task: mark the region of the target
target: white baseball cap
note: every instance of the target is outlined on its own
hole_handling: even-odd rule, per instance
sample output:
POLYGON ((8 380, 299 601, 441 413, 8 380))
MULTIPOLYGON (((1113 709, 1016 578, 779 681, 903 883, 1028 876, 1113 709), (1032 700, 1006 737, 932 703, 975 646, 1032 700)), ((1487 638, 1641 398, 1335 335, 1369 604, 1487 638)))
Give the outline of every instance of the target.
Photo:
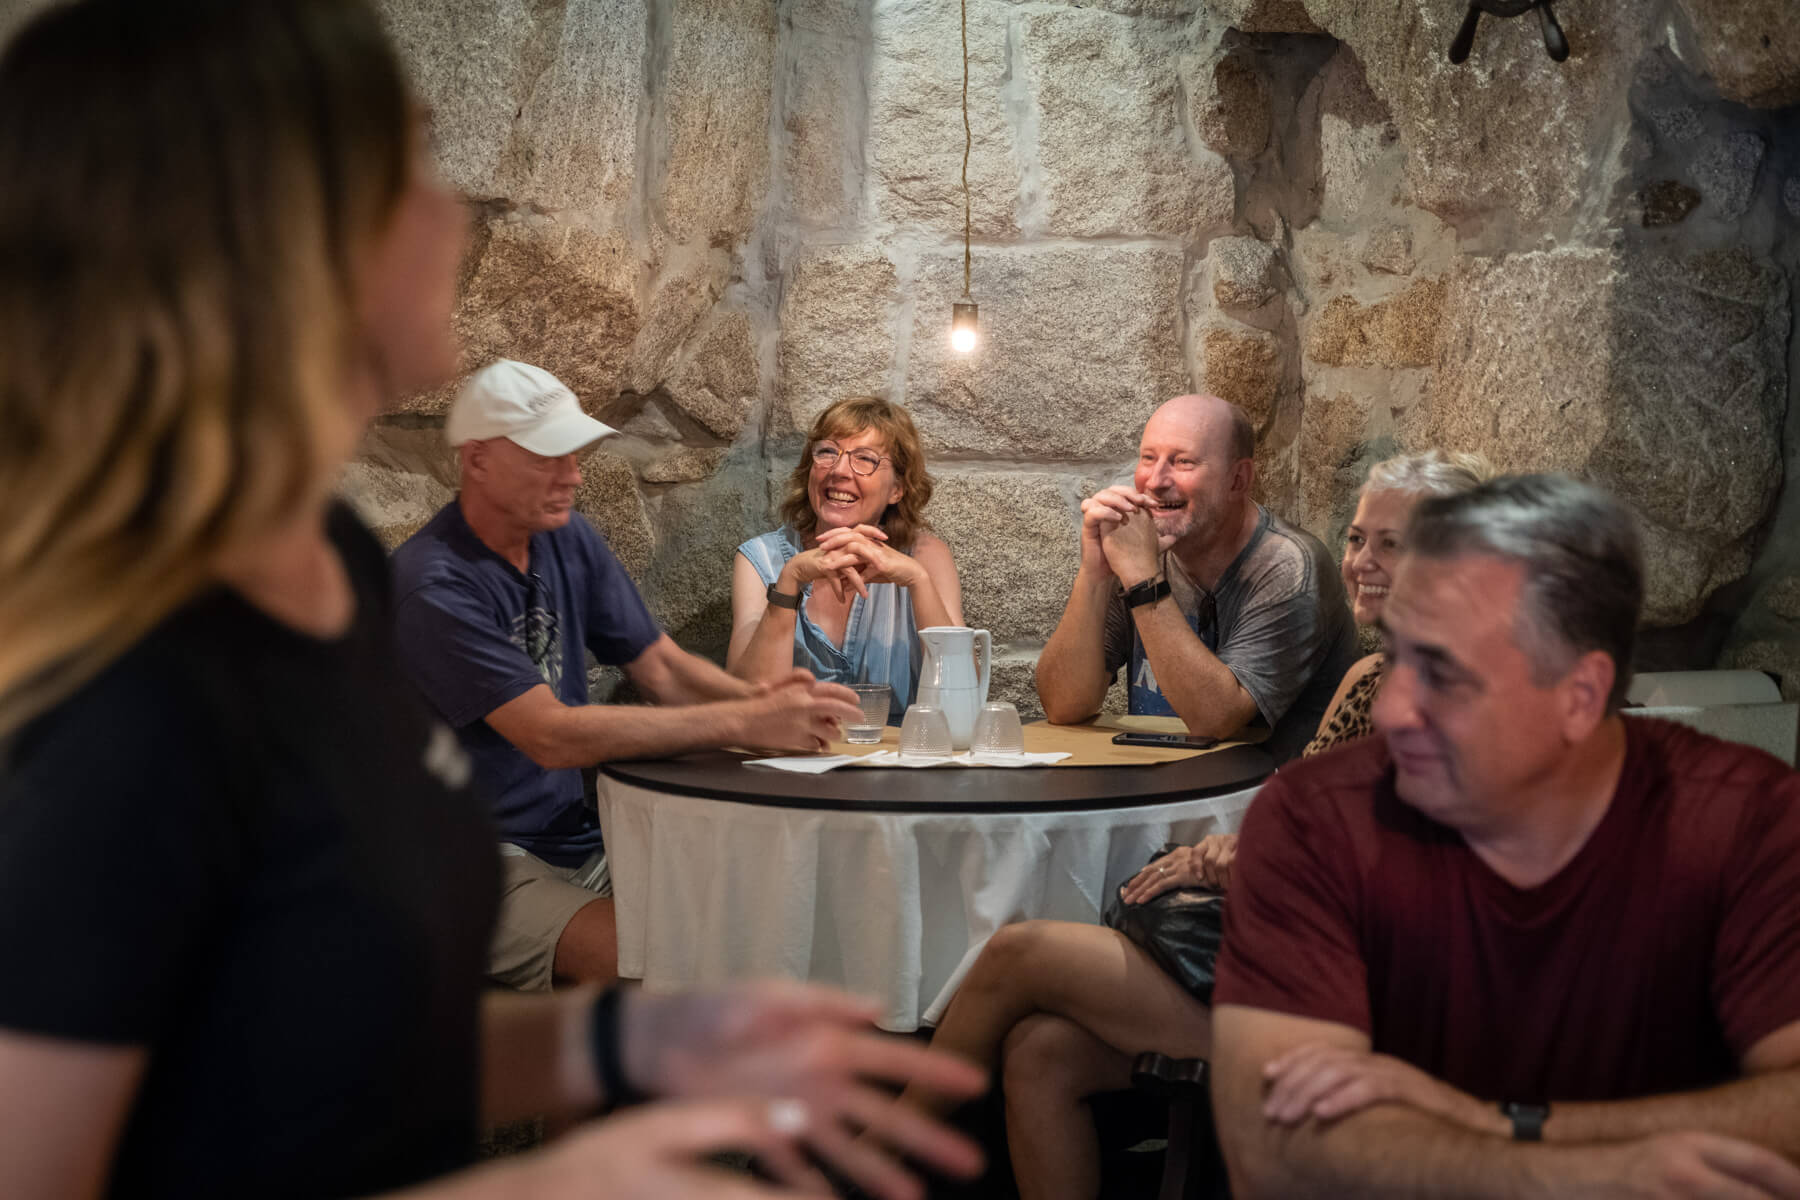
POLYGON ((476 372, 462 385, 449 413, 444 431, 451 447, 470 441, 505 437, 534 454, 549 457, 564 456, 619 431, 583 413, 574 393, 548 372, 529 364, 501 359, 476 372))

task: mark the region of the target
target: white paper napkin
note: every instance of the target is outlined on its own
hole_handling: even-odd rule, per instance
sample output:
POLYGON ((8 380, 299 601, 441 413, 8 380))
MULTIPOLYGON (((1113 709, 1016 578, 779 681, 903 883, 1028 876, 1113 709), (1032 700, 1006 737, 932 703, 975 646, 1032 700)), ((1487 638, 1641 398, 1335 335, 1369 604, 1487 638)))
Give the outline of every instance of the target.
POLYGON ((968 762, 964 765, 1013 768, 1019 767, 1054 764, 1071 756, 1071 752, 1005 753, 972 751, 967 756, 968 762))
POLYGON ((878 751, 862 756, 847 755, 768 758, 754 761, 749 764, 799 773, 817 774, 848 766, 920 768, 951 767, 992 767, 1011 768, 1054 764, 1070 756, 1069 752, 1005 754, 982 752, 965 752, 943 757, 913 756, 891 751, 878 751))
POLYGON ((796 773, 811 774, 821 774, 857 761, 857 756, 847 755, 827 756, 777 757, 749 761, 747 765, 761 766, 796 773))

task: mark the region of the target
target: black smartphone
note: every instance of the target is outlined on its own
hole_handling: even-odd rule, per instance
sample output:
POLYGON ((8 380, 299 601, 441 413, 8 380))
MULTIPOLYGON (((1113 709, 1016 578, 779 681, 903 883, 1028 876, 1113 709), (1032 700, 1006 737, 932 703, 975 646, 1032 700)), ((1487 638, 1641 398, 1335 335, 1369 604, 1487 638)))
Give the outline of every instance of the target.
POLYGON ((1167 748, 1185 748, 1198 749, 1210 747, 1218 744, 1219 739, 1202 735, 1129 731, 1116 734, 1112 739, 1113 744, 1167 748))

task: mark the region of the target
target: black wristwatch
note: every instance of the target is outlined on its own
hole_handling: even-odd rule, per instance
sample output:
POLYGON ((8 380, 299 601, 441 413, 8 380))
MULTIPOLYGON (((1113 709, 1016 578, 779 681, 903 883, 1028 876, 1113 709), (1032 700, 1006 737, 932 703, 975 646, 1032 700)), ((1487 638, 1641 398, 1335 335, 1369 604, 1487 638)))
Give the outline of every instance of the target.
POLYGON ((1171 587, 1165 576, 1159 574, 1152 578, 1141 582, 1125 590, 1124 595, 1126 606, 1131 609, 1154 603, 1171 594, 1171 587))
POLYGON ((597 996, 590 1011, 590 1048, 595 1076, 609 1108, 618 1108, 643 1102, 649 1098, 625 1077, 620 1027, 623 992, 621 986, 615 984, 597 996))
POLYGON ((1508 1101, 1499 1103, 1499 1110, 1512 1122, 1512 1136, 1514 1141, 1537 1142, 1542 1140, 1543 1127, 1550 1113, 1549 1105, 1508 1101))
POLYGON ((797 611, 800 606, 801 598, 798 594, 791 595, 777 590, 777 583, 773 582, 768 585, 766 592, 767 603, 775 607, 797 611))

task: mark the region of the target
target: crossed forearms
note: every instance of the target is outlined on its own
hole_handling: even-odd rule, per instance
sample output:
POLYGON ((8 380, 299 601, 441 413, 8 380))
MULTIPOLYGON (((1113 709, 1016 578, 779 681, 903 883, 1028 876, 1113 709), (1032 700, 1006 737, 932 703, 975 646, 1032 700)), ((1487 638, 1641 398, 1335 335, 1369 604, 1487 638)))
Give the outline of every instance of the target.
POLYGON ((1217 1109, 1238 1193, 1247 1196, 1439 1196, 1502 1197, 1707 1195, 1800 1197, 1800 1115, 1800 1070, 1772 1071, 1701 1091, 1615 1102, 1555 1104, 1541 1144, 1512 1142, 1495 1108, 1381 1055, 1333 1051, 1370 1068, 1361 1079, 1350 1071, 1338 1087, 1297 1092, 1282 1075, 1304 1051, 1275 1060, 1261 1073, 1266 1089, 1239 1067, 1216 1077, 1217 1109))

